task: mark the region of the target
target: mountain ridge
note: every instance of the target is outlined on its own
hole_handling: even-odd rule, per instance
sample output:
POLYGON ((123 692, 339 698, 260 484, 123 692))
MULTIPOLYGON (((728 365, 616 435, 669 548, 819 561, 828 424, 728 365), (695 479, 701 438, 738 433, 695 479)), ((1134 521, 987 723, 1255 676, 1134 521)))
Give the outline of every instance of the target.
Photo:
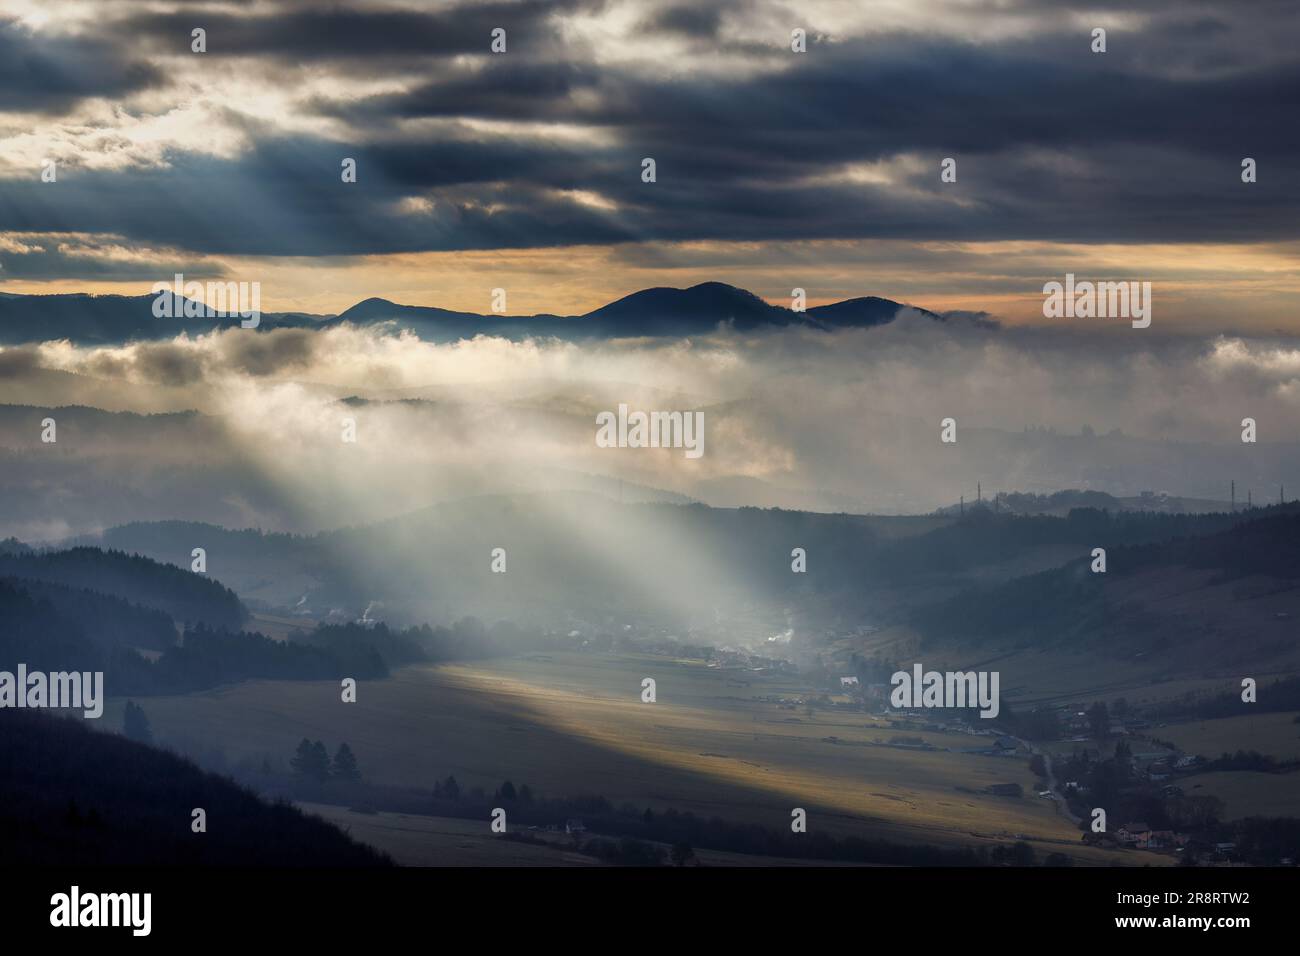
MULTIPOLYGON (((569 339, 706 335, 724 324, 743 332, 793 326, 825 331, 888 324, 906 308, 932 320, 943 321, 942 314, 877 296, 857 297, 799 311, 769 303, 747 290, 720 282, 704 282, 686 288, 656 287, 638 290, 588 312, 572 315, 541 313, 530 315, 483 314, 430 306, 404 305, 378 296, 367 297, 335 316, 298 312, 262 312, 261 329, 292 328, 327 329, 346 324, 364 327, 389 323, 429 341, 448 342, 486 334, 509 338, 554 337, 569 339)), ((172 338, 176 333, 200 334, 239 323, 239 316, 155 318, 153 311, 154 296, 77 293, 30 295, 0 294, 0 345, 16 345, 62 338, 79 345, 104 345, 172 338)))

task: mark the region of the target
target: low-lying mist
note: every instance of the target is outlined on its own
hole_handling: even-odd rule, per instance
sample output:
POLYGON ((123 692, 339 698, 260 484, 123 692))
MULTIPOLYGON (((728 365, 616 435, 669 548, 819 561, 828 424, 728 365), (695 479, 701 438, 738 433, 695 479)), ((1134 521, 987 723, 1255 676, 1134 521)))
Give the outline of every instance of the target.
POLYGON ((380 327, 221 331, 159 343, 84 348, 57 341, 0 350, 0 403, 0 433, 4 491, 0 532, 38 541, 91 532, 126 521, 174 518, 297 532, 362 524, 467 495, 581 489, 628 501, 694 499, 716 506, 753 505, 829 511, 924 512, 984 489, 1046 492, 1072 486, 1131 496, 1147 489, 1188 496, 1226 498, 1229 480, 1263 499, 1300 480, 1300 344, 1236 338, 1194 339, 1115 327, 1088 335, 926 318, 906 311, 890 326, 828 333, 789 329, 740 336, 725 329, 697 340, 515 341, 484 337, 440 346, 380 327), (595 415, 624 404, 632 411, 703 411, 703 455, 692 459, 680 448, 598 448, 595 415), (1242 444, 1241 421, 1256 419, 1259 443, 1242 444), (956 444, 939 441, 944 418, 956 419, 956 444), (55 443, 41 442, 46 416, 58 423, 55 443))

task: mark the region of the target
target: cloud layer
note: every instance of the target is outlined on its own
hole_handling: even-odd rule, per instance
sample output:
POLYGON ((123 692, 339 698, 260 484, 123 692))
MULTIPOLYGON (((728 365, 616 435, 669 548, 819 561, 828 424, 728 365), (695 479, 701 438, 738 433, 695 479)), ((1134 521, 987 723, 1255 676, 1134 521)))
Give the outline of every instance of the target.
MULTIPOLYGON (((73 403, 147 414, 197 408, 203 419, 156 436, 146 420, 123 438, 113 418, 72 430, 52 457, 39 442, 41 411, 8 410, 1 443, 21 456, 25 469, 91 463, 101 477, 111 460, 134 477, 122 481, 138 491, 146 474, 177 503, 148 517, 208 517, 298 530, 371 520, 468 494, 575 486, 615 494, 619 482, 729 506, 755 504, 822 510, 924 512, 984 489, 1044 492, 1079 486, 1126 496, 1150 489, 1190 497, 1225 498, 1229 481, 1272 497, 1282 483, 1300 489, 1300 352, 1293 342, 1224 337, 1206 344, 1118 330, 1107 337, 932 322, 907 313, 889 327, 827 334, 787 330, 669 342, 613 341, 594 345, 482 338, 440 346, 376 329, 224 331, 202 337, 110 348, 77 348, 57 342, 0 351, 0 402, 52 408, 54 418, 79 415, 56 407, 73 403), (705 419, 704 456, 692 461, 679 449, 599 448, 595 441, 597 413, 622 404, 645 411, 701 410, 705 419), (210 496, 193 494, 192 480, 205 485, 213 476, 187 478, 175 472, 195 462, 220 461, 221 488, 210 496), (1241 443, 1241 419, 1257 420, 1259 444, 1241 443), (958 443, 940 443, 940 421, 956 418, 958 443), (343 442, 345 418, 355 421, 357 442, 343 442)), ((30 490, 32 476, 23 470, 15 480, 30 490)), ((101 499, 109 524, 113 495, 101 499)))

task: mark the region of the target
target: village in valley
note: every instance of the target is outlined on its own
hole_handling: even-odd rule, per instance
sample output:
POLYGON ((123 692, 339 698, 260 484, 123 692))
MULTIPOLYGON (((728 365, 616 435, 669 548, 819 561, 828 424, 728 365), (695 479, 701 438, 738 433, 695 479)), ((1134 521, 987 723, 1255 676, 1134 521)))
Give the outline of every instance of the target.
MULTIPOLYGON (((1107 702, 1090 699, 1051 702, 1009 711, 999 720, 982 721, 975 707, 941 712, 920 707, 898 708, 890 704, 891 685, 879 667, 856 658, 837 664, 805 651, 775 657, 791 650, 789 632, 757 644, 761 652, 732 644, 721 648, 704 643, 711 635, 692 631, 685 642, 668 628, 625 625, 614 640, 583 641, 583 651, 618 648, 668 657, 699 656, 708 668, 722 673, 728 687, 760 689, 765 678, 784 678, 808 683, 805 693, 755 694, 753 700, 791 715, 786 720, 810 719, 819 714, 860 715, 872 725, 891 732, 865 746, 1027 761, 1036 781, 1031 789, 1012 781, 987 784, 981 792, 1005 798, 1048 801, 1080 831, 1080 842, 1090 847, 1161 855, 1184 865, 1244 865, 1236 837, 1242 822, 1227 816, 1224 799, 1201 791, 1205 774, 1238 770, 1284 774, 1300 768, 1300 759, 1278 760, 1252 752, 1213 756, 1186 749, 1160 736, 1169 723, 1122 698, 1107 702), (1103 805, 1111 808, 1097 824, 1096 808, 1103 805)), ((826 734, 820 743, 861 747, 864 742, 826 734)), ((1274 865, 1295 866, 1293 857, 1278 855, 1274 865)), ((1255 833, 1251 852, 1258 858, 1261 836, 1255 833)))

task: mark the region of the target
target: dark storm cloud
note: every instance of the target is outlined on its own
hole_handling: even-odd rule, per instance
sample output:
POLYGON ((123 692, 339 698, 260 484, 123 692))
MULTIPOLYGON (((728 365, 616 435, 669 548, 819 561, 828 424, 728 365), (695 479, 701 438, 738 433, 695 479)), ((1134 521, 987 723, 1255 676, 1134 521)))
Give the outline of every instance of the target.
POLYGON ((151 41, 174 46, 174 52, 189 53, 193 28, 201 27, 207 31, 207 56, 273 56, 298 60, 379 58, 393 56, 451 56, 488 53, 493 28, 506 28, 508 41, 535 49, 555 43, 556 37, 551 22, 557 14, 598 5, 587 0, 522 0, 518 2, 463 3, 426 11, 366 8, 296 6, 253 16, 235 12, 187 11, 168 14, 140 13, 117 21, 112 27, 121 36, 147 36, 151 41))
POLYGON ((317 102, 313 104, 322 114, 336 116, 361 125, 380 125, 396 120, 430 117, 535 120, 571 120, 588 123, 593 117, 573 106, 571 98, 580 93, 600 94, 601 74, 596 68, 578 63, 513 60, 486 70, 472 72, 441 67, 436 72, 436 78, 405 93, 374 97, 355 103, 317 102))
POLYGON ((678 146, 598 151, 489 141, 384 144, 355 150, 317 141, 261 142, 255 154, 234 162, 193 158, 147 176, 69 170, 55 191, 34 183, 0 182, 0 204, 23 210, 11 227, 78 232, 112 232, 200 254, 335 255, 462 249, 522 248, 641 240, 859 238, 965 239, 1060 239, 1078 241, 1244 240, 1291 237, 1300 204, 1293 186, 1278 177, 1242 194, 1235 160, 1136 148, 1120 152, 1102 146, 1076 150, 1071 157, 1087 174, 1070 176, 1014 153, 962 156, 960 170, 966 204, 952 204, 938 181, 938 156, 907 192, 848 183, 800 185, 781 181, 783 160, 765 163, 767 178, 736 180, 724 158, 678 146), (562 190, 594 190, 620 205, 616 212, 580 205, 562 190), (358 159, 359 184, 339 181, 339 160, 344 153, 358 159), (639 179, 641 154, 657 156, 659 182, 647 185, 639 179), (413 195, 433 198, 429 213, 400 212, 399 201, 413 195))
MULTIPOLYGON (((426 55, 423 79, 401 92, 348 101, 306 100, 302 108, 356 131, 349 139, 290 138, 262 126, 246 126, 253 147, 232 161, 176 153, 169 168, 115 172, 67 171, 53 190, 36 183, 0 179, 0 206, 9 212, 5 226, 21 231, 117 232, 149 243, 214 254, 340 255, 430 250, 512 248, 655 240, 914 239, 1100 241, 1243 241, 1291 238, 1300 208, 1300 183, 1287 173, 1300 163, 1300 55, 1281 49, 1277 37, 1300 23, 1296 11, 1267 2, 1229 8, 1156 2, 1137 4, 1145 25, 1110 32, 1109 53, 1091 54, 1088 28, 1070 20, 1032 37, 998 42, 874 35, 815 45, 799 56, 778 42, 763 52, 726 39, 720 24, 745 9, 674 5, 646 10, 646 31, 707 38, 728 54, 744 48, 750 69, 733 74, 686 59, 652 72, 617 61, 599 64, 578 44, 566 49, 555 17, 587 6, 525 3, 443 8, 431 13, 291 7, 276 17, 203 14, 211 50, 255 57, 261 70, 273 63, 346 56, 381 71, 390 56, 426 55), (494 25, 511 29, 511 53, 466 67, 448 55, 484 51, 494 25), (958 182, 940 183, 939 162, 949 155, 958 161, 958 182), (1259 160, 1259 183, 1240 183, 1243 156, 1259 160), (340 183, 341 158, 358 159, 358 183, 340 183), (658 182, 641 182, 641 158, 656 159, 658 182), (850 174, 876 162, 890 182, 850 174), (548 136, 544 123, 561 124, 580 135, 548 136), (502 122, 497 129, 459 120, 502 122)), ((132 17, 125 25, 155 38, 186 37, 195 15, 132 17)), ((1007 9, 1057 11, 1056 5, 1020 3, 1007 9)))
MULTIPOLYGON (((236 162, 194 157, 179 158, 171 168, 146 175, 72 170, 61 175, 56 189, 39 182, 0 181, 0 206, 20 211, 6 223, 14 229, 64 232, 113 232, 144 240, 147 244, 214 253, 339 255, 433 249, 523 247, 578 241, 612 241, 633 238, 624 226, 542 190, 528 181, 581 182, 583 157, 570 152, 477 142, 412 143, 355 149, 315 140, 281 140, 261 142, 253 153, 236 162), (397 201, 430 188, 438 197, 431 215, 403 214, 394 209, 397 201), (358 184, 342 184, 340 163, 344 155, 358 160, 358 184)), ((0 253, 0 265, 11 258, 0 253)))
POLYGON ((687 74, 673 79, 648 78, 564 64, 530 63, 423 86, 407 93, 377 97, 335 109, 336 116, 367 118, 466 115, 507 119, 526 118, 620 128, 629 141, 681 141, 695 155, 725 157, 731 174, 748 176, 768 162, 806 170, 839 161, 867 160, 917 148, 993 152, 1010 149, 1136 143, 1203 152, 1248 139, 1294 152, 1300 139, 1296 124, 1284 122, 1300 102, 1300 61, 1278 69, 1213 80, 1136 77, 1087 52, 1075 36, 1067 44, 1054 39, 1039 52, 1012 46, 995 51, 985 46, 907 42, 894 39, 839 45, 799 58, 791 69, 737 79, 687 74))
POLYGON ((734 8, 735 4, 725 4, 720 1, 710 5, 692 5, 686 4, 670 6, 655 12, 643 23, 646 28, 656 31, 680 34, 697 39, 712 39, 717 36, 724 11, 728 7, 734 8))
POLYGON ((122 50, 96 38, 46 37, 32 34, 13 21, 0 18, 0 110, 35 113, 62 110, 79 100, 92 96, 113 97, 133 92, 161 82, 161 74, 155 68, 132 59, 122 50))

